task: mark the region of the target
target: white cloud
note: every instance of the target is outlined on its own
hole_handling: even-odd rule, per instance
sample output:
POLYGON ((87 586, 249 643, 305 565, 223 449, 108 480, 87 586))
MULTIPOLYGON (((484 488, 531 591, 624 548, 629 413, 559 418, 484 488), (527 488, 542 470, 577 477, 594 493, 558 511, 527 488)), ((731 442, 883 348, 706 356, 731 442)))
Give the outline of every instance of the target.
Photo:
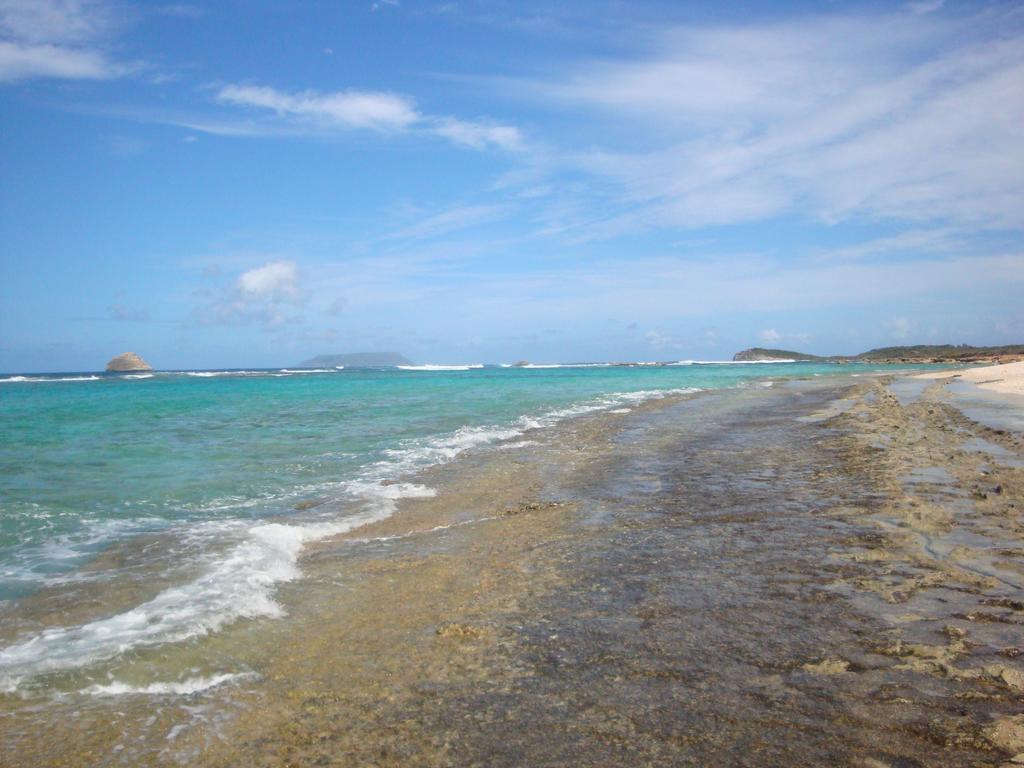
MULTIPOLYGON (((341 129, 361 129, 398 133, 419 131, 438 136, 460 145, 477 149, 496 148, 510 150, 519 148, 522 142, 521 132, 515 127, 491 122, 464 121, 453 117, 428 115, 420 112, 412 98, 391 92, 346 90, 324 93, 308 90, 291 93, 265 86, 230 84, 217 91, 216 99, 223 104, 271 112, 279 119, 285 121, 286 132, 304 129, 326 131, 341 129)), ((250 126, 240 129, 237 133, 260 133, 250 126)), ((204 130, 197 123, 196 130, 204 130)))
POLYGON ((119 76, 124 70, 110 61, 105 55, 94 51, 79 50, 50 45, 27 45, 0 40, 0 82, 9 82, 35 78, 80 79, 107 79, 119 76))
POLYGON ((300 273, 297 264, 290 260, 277 260, 242 272, 228 289, 213 293, 208 302, 200 309, 199 316, 204 322, 214 324, 242 324, 257 322, 268 327, 277 327, 296 317, 286 315, 285 310, 289 307, 301 307, 306 296, 301 286, 300 273))
POLYGON ((522 144, 522 135, 517 127, 504 125, 461 121, 453 118, 439 118, 434 121, 433 132, 456 143, 476 149, 484 149, 490 146, 511 150, 520 148, 522 144))
POLYGON ((6 36, 28 43, 58 43, 71 44, 91 42, 102 36, 114 25, 114 16, 110 7, 103 3, 86 0, 0 0, 0 31, 6 36))
POLYGON ((554 170, 583 170, 592 178, 584 205, 592 237, 660 227, 693 227, 754 221, 795 212, 830 223, 858 218, 920 222, 952 221, 970 227, 1024 227, 1024 31, 1017 17, 995 20, 991 14, 974 19, 947 20, 940 16, 822 16, 761 25, 683 28, 665 31, 649 49, 631 58, 582 64, 553 79, 506 86, 542 98, 560 110, 586 110, 577 144, 595 148, 554 154, 547 161, 554 170), (605 130, 616 137, 616 149, 601 148, 605 130))
MULTIPOLYGON (((1024 252, 972 258, 951 256, 871 263, 863 261, 805 260, 745 254, 709 259, 699 255, 645 258, 632 254, 588 260, 584 270, 576 260, 549 259, 528 272, 521 271, 512 259, 491 258, 481 270, 478 252, 451 259, 451 243, 441 242, 412 247, 405 253, 303 263, 305 296, 302 305, 309 326, 387 327, 398 320, 420 329, 425 336, 452 338, 470 328, 488 338, 515 328, 520 335, 556 327, 604 350, 596 340, 613 328, 602 319, 618 318, 614 325, 635 355, 660 348, 674 351, 666 357, 693 356, 694 347, 716 342, 722 357, 755 344, 824 353, 853 352, 890 343, 892 332, 883 322, 893 314, 903 314, 912 324, 904 343, 956 339, 1011 343, 1013 334, 998 325, 1018 315, 1015 299, 1024 289, 1024 252), (346 297, 342 316, 330 311, 338 297, 346 297), (848 334, 857 334, 846 350, 836 347, 848 334), (758 338, 761 329, 778 333, 778 340, 758 338), (701 332, 706 328, 718 329, 710 336, 701 332)), ((594 351, 595 357, 620 353, 594 351)))
POLYGON ((830 249, 822 254, 821 258, 839 261, 862 259, 919 253, 929 253, 934 254, 952 251, 965 248, 964 234, 949 229, 937 228, 935 229, 914 229, 848 246, 830 249))
POLYGON ((108 4, 83 0, 0 0, 0 82, 13 82, 36 78, 75 79, 109 79, 125 74, 128 68, 113 61, 102 51, 101 42, 116 26, 113 12, 108 4))
POLYGON ((298 282, 298 267, 293 261, 278 261, 268 263, 260 267, 249 270, 240 275, 237 282, 238 294, 247 301, 284 302, 296 302, 301 295, 298 282))
MULTIPOLYGON (((1024 252, 972 258, 926 258, 911 262, 851 263, 786 261, 753 255, 707 260, 699 258, 628 258, 591 261, 583 273, 573 264, 528 275, 500 274, 473 283, 473 291, 483 306, 500 309, 509 322, 532 317, 575 318, 595 316, 636 317, 647 324, 690 317, 727 317, 737 312, 765 314, 826 311, 833 316, 840 310, 847 313, 877 311, 894 303, 954 307, 961 313, 974 313, 984 306, 999 307, 1012 306, 1012 297, 1024 292, 1024 252), (521 315, 508 309, 512 307, 522 307, 521 315)), ((389 290, 401 290, 401 279, 387 282, 385 277, 398 271, 393 264, 375 266, 370 264, 360 267, 361 280, 379 271, 389 290)), ((350 287, 353 278, 345 277, 346 294, 369 302, 368 296, 350 287)), ((767 341, 784 335, 775 328, 767 328, 767 341)), ((455 298, 431 298, 440 305, 455 298)), ((374 291, 377 300, 385 299, 374 291)))
POLYGON ((778 331, 774 329, 765 329, 760 332, 760 337, 763 342, 771 344, 778 343, 782 338, 778 331))
POLYGON ((229 104, 270 110, 280 115, 351 128, 367 128, 377 130, 404 130, 421 119, 412 101, 405 97, 391 93, 348 90, 325 94, 320 94, 309 90, 293 94, 285 93, 272 88, 259 86, 230 85, 221 89, 216 96, 219 101, 229 104))

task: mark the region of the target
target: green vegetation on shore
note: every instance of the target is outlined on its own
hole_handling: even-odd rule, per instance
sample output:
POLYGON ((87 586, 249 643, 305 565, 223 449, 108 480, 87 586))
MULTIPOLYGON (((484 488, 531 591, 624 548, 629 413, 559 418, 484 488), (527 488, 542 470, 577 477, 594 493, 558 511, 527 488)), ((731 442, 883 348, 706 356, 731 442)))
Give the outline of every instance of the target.
POLYGON ((880 360, 900 358, 913 359, 926 359, 959 360, 970 361, 979 357, 1007 356, 1024 355, 1024 344, 987 347, 978 347, 967 345, 922 345, 889 347, 874 349, 857 356, 860 360, 880 360))
POLYGON ((767 360, 825 361, 831 358, 822 357, 793 351, 776 349, 762 348, 755 347, 736 353, 733 357, 733 361, 745 361, 749 362, 767 360))
POLYGON ((974 362, 1006 357, 1024 357, 1024 344, 986 347, 979 347, 968 345, 920 345, 877 348, 855 355, 818 356, 787 350, 761 348, 755 347, 734 354, 733 361, 785 360, 835 362, 856 361, 871 362, 900 361, 939 362, 974 362))

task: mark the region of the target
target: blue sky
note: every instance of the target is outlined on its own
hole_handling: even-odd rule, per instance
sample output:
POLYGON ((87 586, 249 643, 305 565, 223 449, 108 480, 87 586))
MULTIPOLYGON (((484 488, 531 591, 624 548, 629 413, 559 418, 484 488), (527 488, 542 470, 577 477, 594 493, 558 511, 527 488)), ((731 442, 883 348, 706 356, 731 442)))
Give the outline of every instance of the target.
POLYGON ((1024 335, 1024 10, 1019 3, 622 2, 540 3, 483 0, 343 2, 0 0, 0 371, 89 370, 121 351, 137 350, 159 368, 289 365, 315 353, 389 349, 423 362, 721 359, 754 344, 839 354, 902 343, 1023 343, 1024 335))

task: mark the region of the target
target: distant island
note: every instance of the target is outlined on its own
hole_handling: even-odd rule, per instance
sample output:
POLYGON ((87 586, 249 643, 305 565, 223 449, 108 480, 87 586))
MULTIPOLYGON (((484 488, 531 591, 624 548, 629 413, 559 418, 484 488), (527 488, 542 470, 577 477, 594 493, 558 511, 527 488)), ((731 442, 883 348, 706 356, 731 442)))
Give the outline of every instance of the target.
POLYGON ((315 368, 322 368, 342 366, 349 367, 376 367, 406 365, 413 365, 412 361, 399 353, 391 352, 362 352, 358 353, 349 353, 327 354, 318 355, 302 362, 298 367, 315 368))
POLYGON ((782 360, 809 361, 826 361, 828 358, 791 351, 775 349, 761 348, 754 348, 744 350, 735 354, 732 359, 737 362, 760 362, 782 360))
POLYGON ((734 354, 733 360, 739 362, 758 362, 778 360, 829 362, 913 363, 976 362, 1012 362, 1024 358, 1024 344, 986 347, 978 347, 967 345, 920 345, 877 348, 855 355, 818 356, 794 351, 754 347, 734 354))

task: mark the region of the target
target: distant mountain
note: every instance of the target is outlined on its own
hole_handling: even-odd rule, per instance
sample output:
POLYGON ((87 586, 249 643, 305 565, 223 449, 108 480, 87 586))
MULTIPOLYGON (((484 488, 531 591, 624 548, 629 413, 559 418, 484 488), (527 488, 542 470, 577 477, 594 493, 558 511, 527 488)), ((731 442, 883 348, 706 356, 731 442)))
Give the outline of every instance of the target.
POLYGON ((406 365, 413 365, 411 361, 399 353, 391 352, 362 352, 360 353, 347 353, 318 355, 299 364, 299 367, 318 368, 323 368, 340 366, 351 367, 376 367, 406 365))
POLYGON ((1024 345, 1011 345, 987 347, 976 347, 968 345, 915 345, 873 349, 857 355, 816 356, 792 351, 761 348, 752 348, 736 353, 732 360, 744 362, 783 360, 831 362, 849 362, 854 361, 877 362, 973 362, 999 360, 1006 362, 1006 358, 1015 358, 1024 357, 1024 345))
POLYGON ((752 348, 736 353, 733 357, 733 361, 748 362, 753 362, 777 360, 818 361, 823 361, 829 359, 821 357, 792 351, 775 349, 761 348, 752 348))

